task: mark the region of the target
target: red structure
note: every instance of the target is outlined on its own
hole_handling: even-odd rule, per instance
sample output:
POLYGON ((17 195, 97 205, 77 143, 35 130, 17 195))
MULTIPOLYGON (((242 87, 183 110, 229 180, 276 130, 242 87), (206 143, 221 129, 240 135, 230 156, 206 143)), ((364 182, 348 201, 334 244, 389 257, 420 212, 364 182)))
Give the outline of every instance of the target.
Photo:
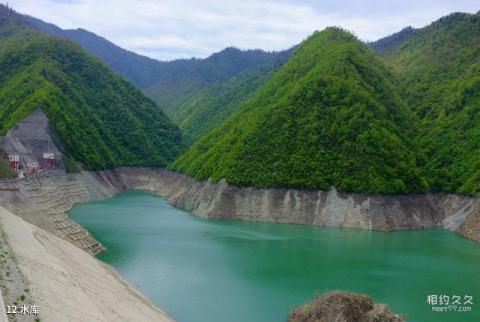
POLYGON ((11 168, 16 172, 18 172, 19 168, 19 155, 15 154, 13 154, 8 156, 11 168))
POLYGON ((54 153, 43 153, 43 162, 46 169, 54 169, 55 167, 55 158, 54 153))

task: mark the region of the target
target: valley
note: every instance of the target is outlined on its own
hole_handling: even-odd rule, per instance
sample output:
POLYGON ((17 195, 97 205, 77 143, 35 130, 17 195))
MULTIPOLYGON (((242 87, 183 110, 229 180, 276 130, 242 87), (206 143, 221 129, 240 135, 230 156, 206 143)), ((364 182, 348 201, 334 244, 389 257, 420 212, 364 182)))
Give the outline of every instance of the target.
MULTIPOLYGON (((336 252, 337 243, 345 256, 329 258, 341 268, 348 270, 340 258, 347 259, 355 241, 371 245, 362 250, 368 261, 362 263, 362 285, 337 279, 312 285, 295 277, 302 272, 282 272, 287 258, 277 257, 278 269, 269 271, 298 285, 297 295, 290 298, 269 294, 273 310, 277 299, 284 307, 260 321, 276 321, 316 293, 342 289, 367 293, 411 321, 436 321, 420 304, 412 311, 405 297, 386 297, 386 282, 369 284, 368 270, 377 267, 384 257, 398 264, 405 255, 410 260, 406 272, 420 263, 424 280, 429 265, 452 263, 436 271, 435 284, 449 279, 447 291, 456 292, 454 273, 467 268, 465 288, 474 277, 480 230, 480 13, 452 13, 421 28, 408 27, 379 41, 367 43, 341 27, 330 27, 314 32, 299 44, 281 51, 247 50, 230 47, 204 58, 160 61, 130 52, 85 29, 63 29, 0 4, 0 227, 5 237, 2 246, 18 258, 19 278, 6 284, 17 291, 33 285, 28 301, 42 305, 41 321, 77 321, 78 302, 92 321, 133 320, 138 313, 140 321, 209 321, 227 319, 233 310, 238 321, 248 321, 264 314, 247 295, 231 301, 240 306, 229 312, 227 302, 219 312, 194 294, 185 298, 178 294, 167 297, 190 271, 177 275, 154 276, 159 290, 163 280, 170 279, 167 293, 152 292, 145 275, 129 269, 148 247, 131 250, 130 258, 121 256, 135 241, 124 241, 115 229, 137 235, 139 243, 150 236, 140 229, 150 220, 155 240, 164 253, 166 240, 159 237, 173 233, 160 227, 174 225, 178 234, 170 242, 181 251, 192 252, 178 245, 185 225, 216 235, 212 250, 229 245, 218 240, 234 238, 236 227, 248 227, 241 234, 261 234, 304 243, 302 247, 285 250, 298 260, 303 251, 313 256, 316 268, 326 264, 314 251, 336 252), (450 243, 468 248, 464 253, 439 255, 433 243, 450 243), (226 236, 210 228, 224 226, 226 236), (117 201, 130 211, 115 210, 117 201), (370 257, 372 248, 378 250, 379 258, 370 257), (116 226, 115 212, 125 225, 116 226), (150 206, 143 209, 136 196, 150 206), (303 239, 310 235, 311 248, 303 239), (132 203, 122 201, 132 194, 132 203), (65 308, 60 315, 57 303, 65 308), (200 218, 187 216, 180 209, 200 218)), ((407 279, 406 273, 392 267, 378 274, 393 274, 391 279, 407 279)), ((279 250, 261 238, 251 245, 254 249, 270 247, 267 253, 279 250)), ((198 280, 211 285, 206 267, 199 267, 198 280)), ((144 259, 150 273, 167 264, 144 259)), ((321 276, 308 270, 310 281, 322 281, 321 276)), ((242 274, 234 269, 224 269, 216 274, 242 274)), ((180 265, 177 257, 157 257, 161 259, 180 265)), ((218 288, 212 298, 232 293, 218 288)), ((476 310, 463 316, 467 321, 478 316, 476 310)), ((238 276, 227 282, 240 289, 238 276)), ((187 289, 183 292, 205 292, 205 288, 187 289)), ((182 262, 192 270, 199 262, 182 262)), ((233 247, 238 256, 245 256, 245 250, 233 247)), ((198 235, 192 233, 191 247, 195 247, 198 235)), ((250 239, 242 237, 239 243, 248 243, 250 239)), ((212 261, 221 261, 211 251, 212 261)), ((259 293, 250 288, 245 294, 259 293)), ((423 292, 416 300, 424 302, 423 292)))

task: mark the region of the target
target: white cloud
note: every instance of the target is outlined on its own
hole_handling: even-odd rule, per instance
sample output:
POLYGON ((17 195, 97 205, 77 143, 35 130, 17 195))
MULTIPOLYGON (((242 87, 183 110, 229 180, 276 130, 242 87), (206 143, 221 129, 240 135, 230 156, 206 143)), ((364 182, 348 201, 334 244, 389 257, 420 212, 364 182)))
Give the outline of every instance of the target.
POLYGON ((341 26, 352 31, 363 40, 374 40, 399 30, 408 25, 420 27, 452 11, 475 11, 475 0, 435 0, 399 1, 382 0, 370 1, 350 0, 341 2, 337 1, 253 0, 231 1, 209 0, 198 1, 192 0, 12 0, 8 1, 17 11, 31 15, 64 28, 83 28, 96 33, 127 49, 160 59, 184 58, 193 56, 205 57, 228 46, 243 48, 260 48, 268 50, 278 50, 291 47, 304 39, 315 30, 321 29, 333 25, 341 26))

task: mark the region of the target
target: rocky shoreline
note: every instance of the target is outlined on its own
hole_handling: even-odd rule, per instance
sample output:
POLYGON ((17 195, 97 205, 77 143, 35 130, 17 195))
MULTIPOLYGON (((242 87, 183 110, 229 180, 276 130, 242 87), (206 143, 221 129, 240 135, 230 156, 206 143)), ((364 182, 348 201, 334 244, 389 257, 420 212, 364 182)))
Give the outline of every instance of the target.
POLYGON ((259 221, 363 229, 388 232, 402 230, 437 228, 442 228, 454 231, 469 239, 480 241, 480 199, 450 194, 386 195, 373 195, 339 192, 334 189, 327 191, 317 191, 286 189, 262 189, 231 186, 223 182, 198 181, 188 176, 163 169, 141 168, 118 168, 114 170, 68 174, 63 172, 49 173, 27 179, 0 181, 0 205, 31 223, 68 241, 94 255, 104 250, 103 246, 90 236, 85 229, 68 218, 68 212, 75 204, 108 198, 127 189, 140 189, 149 191, 168 199, 172 205, 203 217, 228 220, 259 221))
POLYGON ((480 241, 480 199, 450 194, 386 195, 374 195, 338 192, 334 189, 327 191, 318 191, 287 189, 262 189, 230 186, 224 182, 214 183, 207 181, 198 181, 188 176, 163 169, 143 169, 121 168, 114 171, 116 180, 114 186, 121 184, 123 188, 142 189, 155 193, 166 198, 175 206, 199 216, 218 219, 274 222, 296 224, 365 229, 388 232, 402 230, 437 228, 442 228, 454 231, 469 239, 480 241))
POLYGON ((223 182, 198 181, 190 177, 164 169, 138 168, 119 168, 114 170, 69 174, 59 171, 22 179, 0 181, 0 222, 4 231, 9 238, 15 255, 19 257, 19 267, 32 283, 34 300, 47 306, 46 315, 60 322, 65 315, 70 318, 77 313, 75 303, 81 298, 98 320, 111 321, 110 317, 103 315, 100 306, 90 306, 94 303, 111 303, 103 307, 109 307, 119 303, 124 303, 145 311, 144 321, 172 321, 167 315, 148 301, 111 268, 92 257, 106 249, 83 228, 68 217, 68 213, 75 204, 108 198, 128 189, 142 189, 166 198, 175 206, 199 216, 217 219, 258 221, 365 229, 387 232, 412 229, 442 228, 454 231, 467 238, 480 242, 480 199, 448 194, 434 194, 391 196, 342 193, 332 189, 328 191, 316 191, 285 189, 261 189, 231 186, 223 182), (57 311, 48 307, 59 301, 65 301, 66 311, 59 315, 57 311), (71 287, 68 297, 58 298, 59 288, 71 287), (62 285, 56 283, 60 275, 64 281, 62 285), (100 286, 108 292, 103 294, 96 286, 100 286))

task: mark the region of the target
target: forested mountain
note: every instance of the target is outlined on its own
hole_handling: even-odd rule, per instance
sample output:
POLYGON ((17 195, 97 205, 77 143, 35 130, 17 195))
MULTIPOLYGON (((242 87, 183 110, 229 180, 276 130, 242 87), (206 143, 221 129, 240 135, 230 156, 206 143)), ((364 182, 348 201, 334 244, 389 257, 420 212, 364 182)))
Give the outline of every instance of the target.
POLYGON ((85 30, 63 30, 30 17, 8 14, 3 7, 0 34, 0 85, 0 135, 34 108, 42 107, 65 141, 71 157, 84 162, 86 168, 100 168, 118 165, 164 165, 182 150, 180 134, 150 100, 70 42, 52 38, 31 29, 27 25, 75 41, 153 97, 183 130, 189 144, 194 143, 171 167, 200 179, 211 178, 216 181, 224 178, 231 184, 265 187, 288 187, 324 189, 334 186, 345 191, 392 193, 428 191, 458 192, 474 195, 480 193, 480 14, 451 14, 421 29, 405 28, 400 32, 366 45, 342 30, 331 28, 317 32, 295 49, 276 53, 228 48, 207 58, 161 62, 126 51, 85 30))
POLYGON ((246 100, 268 80, 271 76, 291 55, 294 49, 292 49, 276 56, 272 60, 267 63, 258 65, 244 71, 229 80, 222 82, 216 82, 210 85, 202 87, 187 94, 178 102, 169 106, 170 114, 173 121, 179 125, 185 137, 188 142, 194 142, 213 128, 219 125, 227 118, 246 100))
POLYGON ((385 54, 395 49, 409 38, 416 30, 410 26, 403 29, 399 32, 393 34, 378 40, 374 42, 369 43, 370 47, 380 54, 385 54))
POLYGON ((69 41, 49 36, 33 29, 24 22, 24 18, 3 6, 0 6, 0 93, 0 135, 4 135, 15 124, 36 109, 41 108, 62 140, 66 150, 67 161, 78 160, 85 169, 99 169, 122 165, 129 166, 164 166, 178 155, 183 147, 180 131, 154 103, 132 85, 108 69, 103 63, 87 54, 77 45, 69 41))
POLYGON ((480 13, 474 14, 454 13, 439 20, 424 28, 419 29, 400 40, 388 51, 382 51, 385 62, 392 68, 398 80, 397 85, 405 100, 420 120, 419 127, 419 145, 422 149, 419 154, 425 155, 421 165, 425 169, 434 190, 458 192, 473 194, 480 193, 480 13))
POLYGON ((211 178, 216 181, 225 178, 228 183, 261 187, 291 187, 315 189, 327 189, 332 186, 345 191, 396 193, 426 190, 427 185, 416 163, 415 147, 413 141, 415 124, 412 113, 402 100, 390 80, 391 75, 373 51, 350 34, 336 28, 329 28, 321 32, 317 32, 304 42, 289 61, 284 65, 230 118, 201 139, 173 164, 172 168, 189 174, 199 179, 211 178))
POLYGON ((161 71, 161 63, 153 59, 128 51, 97 35, 84 29, 64 30, 54 25, 29 16, 22 16, 26 23, 39 30, 54 36, 65 38, 73 41, 81 45, 83 49, 98 57, 112 69, 127 79, 131 81, 140 87, 145 88, 154 84, 158 81, 159 77, 158 75, 161 71))
POLYGON ((259 50, 250 50, 244 51, 230 47, 205 59, 194 59, 186 61, 175 61, 165 64, 178 64, 187 62, 192 65, 181 65, 185 68, 181 71, 176 71, 169 74, 161 73, 162 79, 155 85, 147 89, 146 93, 154 99, 166 112, 170 116, 174 116, 177 108, 186 101, 187 97, 194 91, 202 89, 211 84, 225 82, 243 72, 256 66, 267 64, 271 64, 276 61, 288 59, 291 51, 275 52, 266 52, 259 50))
POLYGON ((100 58, 112 69, 141 88, 170 114, 184 101, 183 97, 212 83, 226 81, 244 71, 259 65, 270 63, 289 55, 285 52, 271 53, 260 50, 248 50, 244 51, 230 47, 205 59, 183 59, 166 62, 158 61, 123 49, 103 38, 83 29, 69 30, 64 30, 56 26, 28 16, 22 16, 26 22, 37 29, 52 35, 66 38, 78 43, 87 51, 100 58))
POLYGON ((241 106, 240 111, 202 138, 174 163, 173 168, 203 179, 211 177, 215 180, 224 178, 232 184, 277 187, 281 186, 320 189, 333 185, 342 190, 368 192, 412 192, 424 190, 463 193, 473 195, 480 193, 480 13, 474 14, 455 13, 440 19, 425 28, 417 29, 407 28, 398 33, 368 45, 377 51, 383 62, 354 39, 334 29, 317 33, 302 45, 298 53, 277 72, 241 106))

